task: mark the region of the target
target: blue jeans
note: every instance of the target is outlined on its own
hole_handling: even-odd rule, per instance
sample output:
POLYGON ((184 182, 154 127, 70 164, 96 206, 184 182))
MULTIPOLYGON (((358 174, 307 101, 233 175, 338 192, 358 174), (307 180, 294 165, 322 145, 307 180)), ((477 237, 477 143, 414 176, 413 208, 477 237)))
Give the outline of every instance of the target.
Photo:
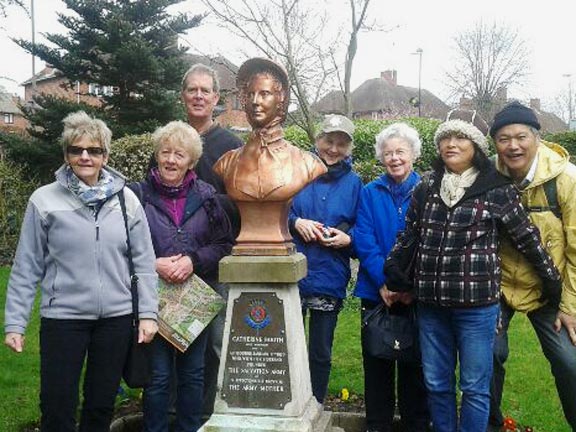
POLYGON ((208 334, 204 331, 185 352, 181 353, 162 337, 158 335, 153 342, 152 383, 144 389, 143 403, 144 421, 144 432, 169 432, 169 414, 170 385, 172 373, 176 372, 176 417, 175 432, 196 432, 202 424, 204 365, 204 353, 208 334))
POLYGON ((492 353, 499 307, 497 304, 483 307, 463 308, 442 307, 419 303, 418 308, 418 322, 425 382, 428 392, 429 405, 435 432, 477 432, 486 430, 488 422, 490 403, 490 383, 492 375, 492 353), (460 388, 462 392, 462 399, 459 421, 456 404, 456 379, 455 372, 457 359, 460 365, 460 388))
MULTIPOLYGON (((327 391, 331 367, 331 360, 333 340, 339 311, 323 311, 308 309, 310 314, 308 331, 309 335, 308 351, 312 390, 313 394, 319 403, 323 403, 327 391)), ((307 309, 302 311, 305 320, 307 309)))
MULTIPOLYGON (((543 352, 550 364, 565 417, 572 429, 576 432, 576 346, 572 345, 569 335, 564 326, 559 333, 555 332, 553 326, 558 310, 547 305, 527 314, 530 321, 539 339, 543 352)), ((491 389, 491 402, 490 423, 494 425, 502 425, 503 418, 500 408, 503 390, 505 374, 504 364, 508 357, 509 352, 508 345, 508 329, 515 312, 502 300, 501 305, 501 323, 502 327, 495 339, 494 352, 494 374, 491 389)))

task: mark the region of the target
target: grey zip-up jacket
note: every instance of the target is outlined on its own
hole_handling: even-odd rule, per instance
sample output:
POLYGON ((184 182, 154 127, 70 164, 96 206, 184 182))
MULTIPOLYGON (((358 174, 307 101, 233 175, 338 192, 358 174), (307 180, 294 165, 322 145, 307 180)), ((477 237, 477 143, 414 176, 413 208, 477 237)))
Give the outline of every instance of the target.
MULTIPOLYGON (((113 175, 115 194, 104 203, 96 215, 67 188, 63 167, 56 172, 56 182, 39 188, 30 197, 24 218, 14 263, 9 278, 5 311, 5 332, 25 333, 39 281, 41 290, 41 317, 56 319, 80 319, 93 320, 132 314, 129 270, 128 265, 125 227, 117 193, 124 187, 125 179, 117 172, 109 168, 104 168, 113 175)), ((146 217, 138 199, 130 189, 124 188, 134 265, 138 277, 139 317, 156 319, 158 306, 157 291, 157 275, 155 271, 155 256, 146 217)))

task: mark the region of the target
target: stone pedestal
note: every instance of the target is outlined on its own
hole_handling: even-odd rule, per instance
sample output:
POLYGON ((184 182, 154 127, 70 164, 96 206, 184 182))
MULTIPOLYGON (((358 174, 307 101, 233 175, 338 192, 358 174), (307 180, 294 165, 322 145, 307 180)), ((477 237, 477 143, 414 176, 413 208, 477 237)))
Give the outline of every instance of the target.
POLYGON ((331 430, 331 417, 312 396, 306 343, 297 282, 306 275, 306 259, 301 253, 285 256, 228 256, 220 262, 220 280, 229 284, 229 293, 214 414, 200 430, 204 432, 322 432, 331 430))

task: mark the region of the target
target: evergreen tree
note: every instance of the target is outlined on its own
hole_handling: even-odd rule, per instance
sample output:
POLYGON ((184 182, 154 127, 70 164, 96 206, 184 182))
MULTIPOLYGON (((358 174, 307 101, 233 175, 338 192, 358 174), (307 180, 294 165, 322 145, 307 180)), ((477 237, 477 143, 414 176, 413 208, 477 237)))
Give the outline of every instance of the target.
POLYGON ((71 82, 80 81, 112 87, 113 93, 105 96, 103 108, 112 122, 110 126, 120 135, 147 131, 183 115, 177 103, 181 77, 188 65, 184 64, 181 56, 187 49, 177 47, 177 35, 200 24, 204 15, 168 14, 167 8, 184 0, 63 0, 74 15, 58 14, 58 21, 68 29, 67 35, 48 33, 46 37, 55 47, 33 43, 23 40, 15 40, 19 45, 61 71, 71 82))

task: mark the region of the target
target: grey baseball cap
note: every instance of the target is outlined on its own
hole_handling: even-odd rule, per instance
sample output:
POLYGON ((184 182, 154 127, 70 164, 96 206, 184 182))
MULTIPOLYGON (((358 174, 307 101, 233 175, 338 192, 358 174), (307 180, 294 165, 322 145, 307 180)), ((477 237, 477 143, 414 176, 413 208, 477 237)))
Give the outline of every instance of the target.
POLYGON ((319 134, 323 133, 338 132, 342 132, 346 134, 353 140, 353 135, 355 130, 355 126, 352 121, 343 115, 333 114, 325 117, 321 124, 319 134))

